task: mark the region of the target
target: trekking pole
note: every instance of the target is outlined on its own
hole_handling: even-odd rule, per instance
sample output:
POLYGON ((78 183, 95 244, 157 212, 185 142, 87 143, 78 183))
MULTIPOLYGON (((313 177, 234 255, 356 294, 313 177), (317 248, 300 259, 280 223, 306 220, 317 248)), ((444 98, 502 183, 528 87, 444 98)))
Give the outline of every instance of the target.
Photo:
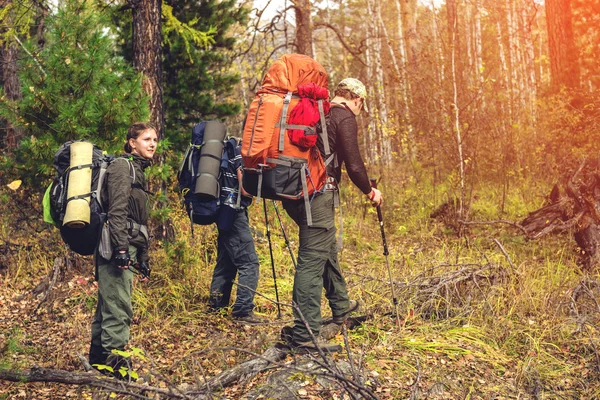
POLYGON ((281 217, 275 200, 273 200, 273 205, 280 225, 285 242, 290 254, 294 267, 295 269, 297 266, 296 261, 287 235, 283 225, 281 217))
MULTIPOLYGON (((398 310, 398 301, 395 295, 394 285, 393 281, 390 267, 389 262, 389 252, 386 239, 382 214, 381 206, 380 205, 376 208, 382 239, 385 259, 391 288, 391 292, 395 311, 396 316, 396 320, 397 326, 400 326, 400 322, 398 310)), ((377 182, 375 178, 370 178, 370 183, 372 188, 377 189, 377 182)))
POLYGON ((268 220, 267 207, 266 199, 263 196, 263 202, 265 218, 266 232, 267 237, 269 245, 270 256, 274 283, 275 289, 276 298, 278 313, 278 319, 282 318, 281 317, 281 312, 278 291, 274 261, 272 246, 271 238, 271 234, 268 220))

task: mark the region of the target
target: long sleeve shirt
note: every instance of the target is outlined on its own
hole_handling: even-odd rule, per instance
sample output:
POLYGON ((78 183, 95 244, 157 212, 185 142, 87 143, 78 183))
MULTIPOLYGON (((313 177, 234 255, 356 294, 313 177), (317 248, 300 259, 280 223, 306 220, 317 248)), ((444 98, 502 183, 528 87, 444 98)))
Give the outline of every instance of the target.
MULTIPOLYGON (((329 141, 330 151, 337 154, 338 165, 328 167, 328 174, 334 177, 338 183, 341 179, 341 170, 342 162, 345 166, 350 180, 365 194, 371 193, 371 188, 366 168, 360 153, 358 141, 358 127, 355 115, 345 104, 341 107, 333 104, 327 117, 327 128, 329 141)), ((317 144, 322 156, 325 157, 324 148, 320 135, 317 144)))
POLYGON ((126 250, 129 244, 137 247, 140 261, 148 261, 148 244, 142 234, 130 239, 128 235, 128 218, 141 225, 146 225, 149 217, 148 196, 145 190, 147 186, 144 170, 150 163, 139 155, 125 154, 113 161, 106 170, 106 188, 108 196, 103 198, 108 199, 108 220, 110 228, 111 240, 114 251, 126 250), (130 163, 136 173, 131 174, 130 163), (132 175, 135 175, 135 181, 132 183, 132 175), (129 163, 125 158, 130 159, 129 163))

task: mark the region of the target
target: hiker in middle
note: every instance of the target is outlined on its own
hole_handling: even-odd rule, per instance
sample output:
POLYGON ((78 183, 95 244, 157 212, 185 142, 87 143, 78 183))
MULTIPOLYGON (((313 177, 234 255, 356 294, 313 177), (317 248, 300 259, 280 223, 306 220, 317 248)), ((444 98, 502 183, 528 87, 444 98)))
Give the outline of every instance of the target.
MULTIPOLYGON (((331 152, 336 154, 337 162, 327 166, 327 183, 324 191, 315 195, 311 204, 312 225, 308 226, 304 202, 293 200, 282 201, 284 208, 299 227, 299 238, 300 242, 297 267, 294 279, 293 302, 298 305, 302 318, 296 311, 292 336, 293 345, 298 349, 311 352, 319 349, 332 352, 342 350, 340 345, 327 341, 319 335, 322 323, 321 310, 321 298, 323 287, 332 311, 334 323, 341 324, 345 322, 350 313, 358 310, 360 304, 355 300, 349 300, 346 283, 338 264, 335 220, 335 201, 338 195, 338 184, 341 178, 341 164, 344 163, 351 181, 361 190, 374 206, 381 205, 382 196, 379 190, 371 188, 365 165, 360 154, 358 142, 358 128, 356 117, 363 109, 366 96, 365 86, 358 79, 346 78, 339 83, 335 90, 328 117, 327 130, 331 152), (316 344, 312 340, 302 317, 305 319, 316 338, 316 344)), ((322 155, 325 156, 323 140, 318 135, 317 146, 322 155)))
POLYGON ((244 191, 241 185, 242 164, 241 151, 241 146, 239 142, 234 151, 233 157, 229 157, 227 169, 223 175, 221 191, 221 203, 217 225, 218 229, 218 254, 210 289, 209 308, 214 311, 228 307, 234 279, 238 276, 236 301, 233 306, 232 315, 235 320, 248 324, 258 324, 268 322, 254 313, 254 297, 258 282, 259 274, 259 262, 249 224, 247 208, 252 202, 250 195, 244 191))

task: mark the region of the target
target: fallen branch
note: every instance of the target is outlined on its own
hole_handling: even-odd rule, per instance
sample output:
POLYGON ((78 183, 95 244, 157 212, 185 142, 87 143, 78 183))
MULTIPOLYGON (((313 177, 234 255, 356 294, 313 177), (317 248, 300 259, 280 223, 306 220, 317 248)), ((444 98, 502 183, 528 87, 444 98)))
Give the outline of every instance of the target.
POLYGON ((462 225, 486 225, 505 224, 513 226, 521 230, 525 235, 529 237, 529 234, 525 228, 521 225, 517 223, 511 221, 505 220, 480 221, 472 221, 458 220, 458 222, 462 225))
POLYGON ((42 382, 50 382, 73 385, 94 387, 113 392, 146 399, 147 397, 139 394, 142 393, 156 393, 166 398, 177 399, 187 399, 188 397, 166 390, 145 385, 120 381, 113 378, 95 373, 84 373, 69 371, 34 367, 28 371, 0 370, 0 380, 23 383, 42 382))
POLYGON ((64 257, 56 257, 54 263, 53 274, 51 279, 46 289, 42 298, 34 310, 34 315, 41 306, 47 299, 49 295, 57 281, 61 268, 64 267, 64 257))
POLYGON ((204 389, 191 391, 190 394, 203 394, 217 390, 230 385, 240 380, 248 379, 264 371, 273 364, 277 363, 285 358, 290 351, 284 347, 271 346, 261 355, 259 355, 252 359, 237 365, 220 373, 220 374, 207 380, 204 384, 204 389))
POLYGON ((511 259, 509 255, 502 245, 498 239, 492 239, 499 248, 509 263, 510 266, 512 267, 513 271, 516 271, 516 268, 511 259))

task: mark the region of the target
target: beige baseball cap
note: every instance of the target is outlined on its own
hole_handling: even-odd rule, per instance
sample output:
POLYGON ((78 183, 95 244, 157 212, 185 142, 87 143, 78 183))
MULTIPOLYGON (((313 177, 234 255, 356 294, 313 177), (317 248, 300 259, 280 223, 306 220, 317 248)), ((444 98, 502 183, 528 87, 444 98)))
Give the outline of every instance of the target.
POLYGON ((368 112, 366 103, 367 93, 365 85, 359 80, 354 78, 345 78, 338 84, 337 89, 344 89, 348 90, 358 96, 363 100, 363 107, 366 112, 368 112))

